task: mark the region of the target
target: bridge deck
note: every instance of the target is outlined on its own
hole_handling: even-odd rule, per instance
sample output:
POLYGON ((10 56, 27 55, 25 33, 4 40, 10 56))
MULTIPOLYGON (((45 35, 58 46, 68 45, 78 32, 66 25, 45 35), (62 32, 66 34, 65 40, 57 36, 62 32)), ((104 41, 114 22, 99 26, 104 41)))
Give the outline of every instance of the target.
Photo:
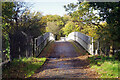
MULTIPOLYGON (((88 67, 89 63, 88 59, 87 61, 88 55, 83 55, 81 51, 82 51, 86 52, 84 50, 80 50, 83 48, 76 49, 76 44, 73 43, 75 42, 67 42, 57 41, 55 42, 51 45, 50 49, 48 49, 50 53, 49 54, 47 62, 43 65, 43 67, 36 71, 36 73, 31 77, 38 78, 94 78, 98 77, 98 74, 94 71, 88 67)), ((44 50, 42 54, 46 53, 46 50, 44 50)))

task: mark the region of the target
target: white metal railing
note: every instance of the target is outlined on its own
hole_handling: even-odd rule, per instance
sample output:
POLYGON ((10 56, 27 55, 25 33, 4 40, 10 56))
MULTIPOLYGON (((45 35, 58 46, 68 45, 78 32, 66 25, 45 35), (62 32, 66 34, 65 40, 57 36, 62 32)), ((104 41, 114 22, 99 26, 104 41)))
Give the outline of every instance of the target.
POLYGON ((86 50, 91 54, 93 55, 93 38, 84 34, 83 34, 79 32, 73 32, 69 34, 68 37, 66 37, 67 42, 69 40, 73 40, 77 42, 86 50), (91 39, 92 39, 92 40, 91 41, 91 39), (91 44, 91 42, 92 42, 92 43, 91 44))
POLYGON ((49 32, 45 33, 45 34, 38 37, 34 39, 34 56, 38 56, 43 49, 47 44, 49 41, 54 40, 55 40, 54 37, 54 35, 52 33, 49 32))

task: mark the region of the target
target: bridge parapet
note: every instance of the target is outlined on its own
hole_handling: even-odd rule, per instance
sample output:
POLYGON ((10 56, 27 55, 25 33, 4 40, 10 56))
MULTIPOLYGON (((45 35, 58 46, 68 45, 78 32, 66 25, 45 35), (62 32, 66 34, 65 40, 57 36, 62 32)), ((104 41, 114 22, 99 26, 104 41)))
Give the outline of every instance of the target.
POLYGON ((68 37, 66 37, 67 42, 69 40, 73 40, 77 42, 87 51, 91 54, 93 55, 93 38, 91 37, 86 35, 79 32, 73 32, 69 34, 68 37), (91 44, 91 42, 92 42, 92 43, 91 44))
POLYGON ((52 33, 48 32, 34 39, 34 55, 35 57, 38 56, 43 49, 47 44, 48 43, 53 40, 54 42, 55 38, 54 40, 54 35, 52 33))

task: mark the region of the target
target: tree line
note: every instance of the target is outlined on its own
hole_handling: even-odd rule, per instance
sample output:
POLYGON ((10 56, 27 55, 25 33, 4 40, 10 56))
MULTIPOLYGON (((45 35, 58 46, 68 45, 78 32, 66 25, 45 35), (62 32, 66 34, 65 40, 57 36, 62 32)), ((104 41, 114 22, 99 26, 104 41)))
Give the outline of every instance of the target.
MULTIPOLYGON (((16 34, 20 34, 21 30, 22 31, 29 36, 33 36, 31 37, 33 38, 37 37, 45 33, 46 20, 42 15, 40 12, 31 12, 30 9, 31 4, 28 4, 24 2, 2 2, 2 45, 3 55, 6 55, 8 59, 10 56, 10 44, 12 44, 11 41, 14 35, 15 36, 16 34)), ((16 38, 20 38, 18 37, 20 36, 16 37, 16 38)))
POLYGON ((120 2, 87 2, 83 1, 83 2, 78 1, 75 5, 75 3, 71 3, 67 5, 64 6, 65 10, 69 12, 67 13, 72 17, 72 21, 77 24, 78 24, 79 29, 78 30, 83 33, 88 35, 94 38, 94 41, 98 43, 100 45, 96 45, 96 43, 94 46, 98 47, 98 54, 103 54, 109 56, 110 52, 112 55, 116 55, 118 59, 120 56, 120 54, 118 50, 120 49, 120 18, 119 20, 120 16, 120 5, 119 7, 120 3, 120 2), (96 11, 98 12, 95 12, 96 11))
POLYGON ((47 15, 43 16, 41 12, 31 12, 29 7, 31 6, 31 5, 24 2, 3 2, 2 5, 2 27, 3 35, 2 33, 3 45, 3 50, 5 50, 9 58, 10 41, 9 41, 11 37, 9 36, 12 36, 20 31, 22 31, 31 36, 34 38, 39 36, 45 33, 46 32, 51 32, 58 37, 56 38, 59 39, 61 38, 59 37, 64 37, 68 35, 70 33, 75 31, 83 33, 94 38, 94 43, 95 48, 98 48, 99 54, 103 54, 108 55, 111 53, 114 55, 120 55, 116 53, 113 53, 120 48, 120 24, 120 14, 119 16, 120 10, 120 6, 119 8, 120 2, 98 2, 100 3, 94 2, 82 2, 78 1, 77 3, 72 3, 65 5, 64 6, 65 10, 69 13, 63 16, 55 15, 47 15), (99 49, 97 46, 96 42, 99 42, 99 49))

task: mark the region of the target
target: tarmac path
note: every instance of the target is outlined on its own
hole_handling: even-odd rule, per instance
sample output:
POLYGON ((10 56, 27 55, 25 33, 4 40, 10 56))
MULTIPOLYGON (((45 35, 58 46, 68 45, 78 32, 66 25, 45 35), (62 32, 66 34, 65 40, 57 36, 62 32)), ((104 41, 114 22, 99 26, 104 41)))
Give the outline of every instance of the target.
MULTIPOLYGON (((83 48, 79 46, 78 48, 77 46, 78 50, 77 50, 75 46, 77 45, 78 46, 77 44, 70 42, 57 41, 55 42, 51 45, 51 49, 49 49, 50 55, 49 54, 48 59, 44 65, 39 69, 38 69, 34 75, 32 75, 32 78, 97 78, 98 76, 98 75, 95 71, 95 70, 90 69, 89 65, 88 56, 87 54, 85 55, 81 54, 86 52, 83 48)), ((42 54, 44 54, 46 50, 44 50, 42 54)))

